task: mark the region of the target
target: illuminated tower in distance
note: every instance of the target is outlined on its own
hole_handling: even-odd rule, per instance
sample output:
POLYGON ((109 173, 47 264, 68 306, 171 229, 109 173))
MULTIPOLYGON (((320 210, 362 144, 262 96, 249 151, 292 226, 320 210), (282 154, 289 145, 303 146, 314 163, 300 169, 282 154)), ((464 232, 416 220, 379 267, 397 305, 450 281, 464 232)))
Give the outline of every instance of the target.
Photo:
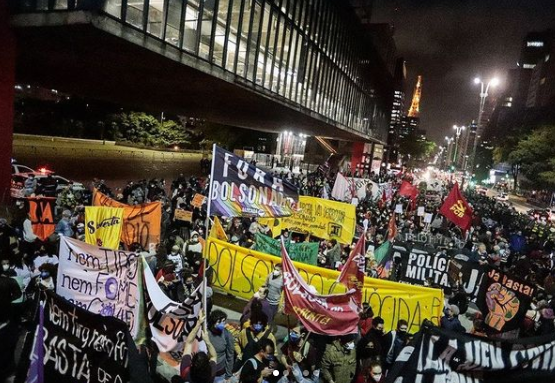
POLYGON ((411 105, 408 112, 407 116, 403 118, 399 132, 399 137, 402 138, 410 135, 414 133, 418 134, 419 125, 420 105, 421 96, 422 88, 422 77, 420 74, 417 78, 417 82, 415 87, 411 105))

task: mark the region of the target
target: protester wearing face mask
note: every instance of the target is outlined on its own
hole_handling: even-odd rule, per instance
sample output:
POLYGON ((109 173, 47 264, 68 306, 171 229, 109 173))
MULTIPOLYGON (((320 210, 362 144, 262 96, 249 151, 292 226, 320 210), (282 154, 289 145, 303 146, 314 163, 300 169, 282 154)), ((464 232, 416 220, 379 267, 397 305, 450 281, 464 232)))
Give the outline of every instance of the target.
POLYGON ((232 377, 234 361, 234 339, 232 335, 225 327, 227 319, 227 314, 220 310, 213 310, 210 314, 207 322, 209 338, 216 352, 217 358, 216 378, 215 378, 214 383, 218 383, 224 380, 230 379, 232 377))
POLYGON ((16 276, 16 273, 13 267, 12 268, 8 259, 2 259, 1 261, 1 265, 0 276, 7 277, 12 277, 16 276))
POLYGON ((55 289, 55 282, 53 277, 54 267, 48 264, 44 264, 40 269, 39 282, 39 288, 42 290, 47 290, 54 291, 55 289))
POLYGON ((58 257, 55 255, 48 252, 44 246, 41 246, 41 247, 38 252, 38 254, 35 258, 33 262, 35 270, 36 270, 40 269, 43 264, 45 264, 58 265, 59 261, 58 257))
POLYGON ((269 339, 263 339, 260 341, 253 345, 253 356, 245 361, 244 365, 239 374, 239 382, 244 383, 260 383, 270 378, 274 372, 274 358, 275 342, 269 339))
POLYGON ((360 340, 357 346, 359 360, 365 359, 378 360, 383 361, 385 357, 384 352, 385 354, 384 321, 380 316, 373 318, 372 327, 360 340), (373 347, 367 347, 371 343, 373 347))
POLYGON ((167 259, 172 262, 174 262, 176 275, 180 275, 181 271, 182 271, 184 266, 183 263, 183 258, 179 251, 179 247, 175 245, 171 248, 171 253, 167 255, 167 259))
POLYGON ((266 314, 259 312, 252 312, 251 317, 251 326, 241 331, 235 342, 235 351, 237 358, 237 362, 235 367, 235 371, 243 365, 245 361, 254 356, 255 352, 255 344, 259 342, 263 339, 269 339, 276 344, 276 340, 270 329, 267 327, 268 321, 266 314))
POLYGON ((391 331, 384 336, 384 344, 386 345, 385 360, 385 370, 388 371, 391 367, 404 346, 405 346, 407 339, 408 322, 404 319, 399 320, 397 325, 397 329, 391 331))
POLYGON ((273 323, 275 316, 278 311, 281 295, 283 289, 283 285, 282 264, 276 264, 272 273, 266 278, 266 282, 264 286, 268 289, 268 293, 266 299, 268 301, 271 312, 271 314, 268 318, 268 323, 273 323))
POLYGON ((266 298, 268 294, 268 288, 261 286, 244 308, 242 315, 240 319, 241 328, 250 326, 250 319, 252 311, 261 311, 267 315, 267 317, 271 317, 272 313, 272 310, 266 298))
POLYGON ((358 375, 355 383, 381 383, 385 382, 385 374, 383 374, 382 368, 379 362, 373 361, 363 370, 358 375))
POLYGON ((200 263, 202 259, 202 244, 200 241, 200 237, 198 231, 193 231, 191 234, 191 238, 184 244, 183 251, 184 256, 186 260, 189 265, 194 271, 196 273, 200 267, 200 263))
POLYGON ((321 370, 321 377, 325 383, 351 383, 355 376, 357 363, 356 362, 356 356, 354 336, 353 334, 336 338, 332 343, 327 345, 322 359, 321 370))
MULTIPOLYGON (((280 361, 289 371, 296 363, 301 371, 314 371, 319 363, 318 356, 318 351, 314 344, 314 336, 310 337, 308 332, 299 326, 297 326, 290 329, 288 334, 281 348, 281 354, 280 361)), ((304 383, 309 383, 308 381, 304 383)))
POLYGON ((196 287, 193 276, 189 270, 183 270, 181 274, 181 283, 178 283, 176 287, 177 291, 177 297, 179 302, 183 302, 185 300, 194 293, 196 287))

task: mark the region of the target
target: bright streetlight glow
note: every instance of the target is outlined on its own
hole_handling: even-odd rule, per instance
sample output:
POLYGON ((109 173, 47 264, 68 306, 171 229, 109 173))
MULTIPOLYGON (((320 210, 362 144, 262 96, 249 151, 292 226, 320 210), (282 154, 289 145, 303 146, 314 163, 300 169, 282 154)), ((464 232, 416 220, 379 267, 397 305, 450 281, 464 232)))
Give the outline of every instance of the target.
POLYGON ((481 82, 480 78, 476 77, 474 80, 474 82, 475 84, 479 84, 481 82))
POLYGON ((499 85, 500 81, 498 78, 493 78, 490 82, 492 87, 493 85, 494 87, 498 85, 499 85))

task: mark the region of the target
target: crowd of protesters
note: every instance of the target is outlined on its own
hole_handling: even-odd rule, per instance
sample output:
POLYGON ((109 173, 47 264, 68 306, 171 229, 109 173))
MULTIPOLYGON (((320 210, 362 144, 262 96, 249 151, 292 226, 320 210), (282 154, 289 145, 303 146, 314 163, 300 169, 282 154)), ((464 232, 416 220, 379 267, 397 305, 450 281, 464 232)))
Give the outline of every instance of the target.
MULTIPOLYGON (((365 302, 360 313, 359 333, 335 337, 328 337, 309 333, 297 323, 288 324, 286 337, 277 338, 276 326, 281 312, 283 279, 281 265, 277 264, 268 276, 265 283, 245 306, 240 321, 232 325, 224 311, 207 306, 207 328, 202 332, 208 351, 193 353, 192 342, 201 328, 201 320, 185 339, 180 373, 171 380, 177 382, 306 383, 381 383, 400 351, 411 339, 406 321, 400 319, 395 330, 384 332, 384 319, 374 315, 372 306, 365 302)), ((394 240, 405 242, 416 241, 420 234, 426 234, 427 245, 448 256, 451 249, 465 252, 475 263, 494 265, 539 287, 532 306, 519 332, 520 337, 554 332, 555 286, 555 229, 547 219, 539 220, 518 213, 510 206, 469 190, 466 195, 474 210, 472 227, 467 235, 452 226, 438 212, 442 199, 453 184, 446 178, 434 193, 426 195, 425 188, 415 202, 392 194, 389 198, 369 193, 357 202, 357 236, 364 235, 368 246, 366 271, 368 276, 378 276, 372 252, 387 240, 390 220, 394 213, 398 231, 394 240), (433 216, 427 223, 415 207, 424 205, 424 212, 433 216), (402 213, 393 212, 398 204, 403 206, 402 213)), ((84 239, 84 206, 91 203, 89 193, 74 194, 70 185, 57 194, 57 222, 55 232, 47 241, 40 241, 33 231, 30 219, 21 200, 16 203, 10 219, 0 218, 0 338, 10 347, 0 355, 2 379, 14 370, 13 352, 19 328, 34 320, 33 305, 39 290, 56 290, 57 237, 61 235, 84 239), (12 277, 20 277, 19 286, 12 277)), ((142 252, 163 291, 174 301, 184 301, 200 282, 199 276, 206 230, 206 209, 194 207, 192 203, 196 194, 208 195, 207 178, 187 177, 181 174, 169 185, 162 179, 129 182, 125 188, 112 190, 102 181, 94 180, 91 186, 118 201, 131 205, 154 201, 162 201, 162 241, 156 250, 144 249, 137 243, 127 250, 142 252), (173 219, 176 208, 193 211, 191 222, 173 219)), ((460 285, 453 281, 452 294, 448 295, 441 327, 488 337, 479 311, 472 314, 472 328, 465 329, 458 317, 468 311, 469 300, 460 285)), ((355 244, 339 244, 336 240, 318 240, 308 233, 294 233, 284 230, 280 235, 292 241, 319 241, 318 266, 340 270, 355 244)), ((234 218, 222 220, 230 243, 256 248, 256 233, 272 236, 272 230, 254 218, 234 218)), ((335 176, 331 174, 298 175, 283 173, 278 175, 298 186, 301 194, 329 199, 335 176)), ((396 190, 404 178, 413 181, 412 175, 373 175, 369 178, 378 183, 389 182, 396 190)), ((157 355, 153 342, 147 344, 150 357, 157 355)), ((43 192, 29 185, 30 195, 43 192)), ((206 274, 210 285, 211 268, 206 264, 206 274)), ((151 363, 150 373, 155 378, 156 364, 151 363)), ((396 281, 397 275, 394 269, 388 278, 396 281)))

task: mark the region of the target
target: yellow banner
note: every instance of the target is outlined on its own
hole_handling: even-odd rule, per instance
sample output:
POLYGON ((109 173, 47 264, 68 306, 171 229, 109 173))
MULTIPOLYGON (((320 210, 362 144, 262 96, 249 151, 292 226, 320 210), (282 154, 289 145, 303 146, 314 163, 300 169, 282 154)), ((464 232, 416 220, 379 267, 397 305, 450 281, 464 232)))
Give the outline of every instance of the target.
POLYGON ((124 208, 102 207, 87 206, 85 209, 85 242, 92 245, 112 249, 118 249, 123 225, 124 208))
POLYGON ((272 230, 273 236, 276 237, 281 234, 281 230, 288 229, 295 232, 304 233, 308 233, 316 237, 329 240, 335 239, 340 243, 347 244, 351 244, 355 233, 356 223, 356 210, 355 205, 313 197, 301 196, 299 199, 299 211, 288 217, 277 219, 268 218, 258 220, 263 224, 267 224, 272 230))
POLYGON ((151 202, 138 205, 127 205, 112 199, 95 189, 93 190, 93 206, 100 206, 122 208, 124 209, 124 218, 123 229, 121 233, 121 239, 127 247, 134 243, 139 243, 142 247, 148 251, 155 251, 155 246, 160 243, 162 205, 160 201, 151 202))
MULTIPOLYGON (((424 319, 428 319, 438 325, 443 308, 443 290, 435 289, 370 278, 365 278, 363 293, 363 302, 367 302, 371 305, 376 316, 380 316, 384 319, 386 330, 390 330, 396 328, 398 320, 403 319, 407 320, 409 324, 409 332, 417 332, 424 319)), ((282 262, 280 258, 247 249, 213 238, 207 239, 206 254, 214 271, 213 287, 223 290, 232 295, 246 299, 250 299, 259 287, 263 285, 267 276, 273 269, 274 264, 282 262)), ((336 282, 340 272, 296 262, 294 262, 296 268, 307 283, 314 286, 320 294, 337 294, 346 292, 345 286, 336 282)))

